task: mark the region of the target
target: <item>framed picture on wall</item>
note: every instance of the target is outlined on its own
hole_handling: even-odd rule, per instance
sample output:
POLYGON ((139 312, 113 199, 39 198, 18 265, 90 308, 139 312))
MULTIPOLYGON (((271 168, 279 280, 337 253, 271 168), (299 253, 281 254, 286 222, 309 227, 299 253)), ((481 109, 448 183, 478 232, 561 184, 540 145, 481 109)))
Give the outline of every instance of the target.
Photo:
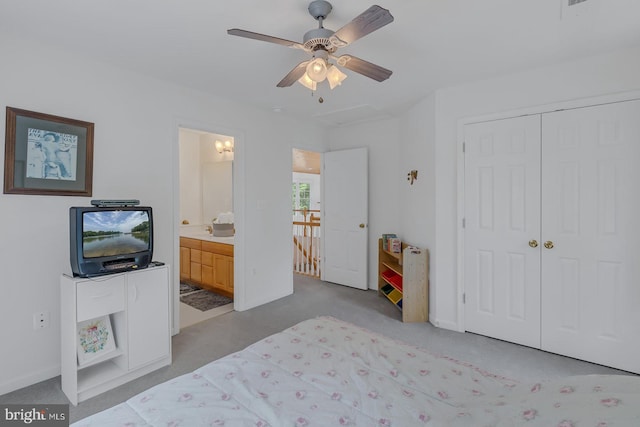
POLYGON ((116 345, 109 316, 107 315, 101 317, 81 322, 78 323, 77 343, 78 363, 80 365, 87 364, 95 359, 100 358, 116 350, 116 345))
POLYGON ((6 116, 4 194, 13 194, 87 196, 92 196, 93 139, 94 135, 94 123, 8 107, 6 107, 6 116))

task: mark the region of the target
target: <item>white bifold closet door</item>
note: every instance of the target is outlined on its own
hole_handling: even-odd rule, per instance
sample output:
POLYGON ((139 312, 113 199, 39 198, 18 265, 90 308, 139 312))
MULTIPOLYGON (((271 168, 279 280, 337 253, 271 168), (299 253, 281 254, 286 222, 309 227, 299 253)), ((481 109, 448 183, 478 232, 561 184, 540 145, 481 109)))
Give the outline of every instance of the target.
POLYGON ((540 116, 536 115, 465 125, 465 248, 464 253, 465 301, 465 330, 533 347, 540 347, 540 248, 528 246, 530 240, 540 240, 540 116))
POLYGON ((542 349, 634 372, 640 372, 640 101, 629 101, 544 114, 542 120, 542 240, 553 244, 552 249, 542 248, 542 349))
POLYGON ((464 257, 466 330, 633 372, 640 372, 640 182, 640 100, 615 103, 467 125, 465 129, 465 242, 464 257))

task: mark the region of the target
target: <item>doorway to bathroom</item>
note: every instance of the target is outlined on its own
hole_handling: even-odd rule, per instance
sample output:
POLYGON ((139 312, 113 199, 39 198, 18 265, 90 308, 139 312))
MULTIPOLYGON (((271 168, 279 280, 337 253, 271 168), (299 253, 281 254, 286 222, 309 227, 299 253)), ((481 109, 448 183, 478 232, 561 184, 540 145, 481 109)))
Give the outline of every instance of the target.
POLYGON ((180 254, 179 327, 183 328, 233 310, 234 235, 235 227, 233 212, 233 178, 234 140, 232 136, 213 133, 200 130, 180 127, 179 132, 179 223, 180 254))

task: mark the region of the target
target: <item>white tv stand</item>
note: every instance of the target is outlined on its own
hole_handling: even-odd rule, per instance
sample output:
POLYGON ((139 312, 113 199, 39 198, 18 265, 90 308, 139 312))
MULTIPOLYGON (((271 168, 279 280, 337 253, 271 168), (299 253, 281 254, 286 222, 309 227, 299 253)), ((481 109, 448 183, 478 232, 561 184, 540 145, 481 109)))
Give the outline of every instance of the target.
POLYGON ((169 278, 169 267, 164 265, 148 267, 142 270, 88 278, 81 278, 62 275, 60 280, 61 288, 61 379, 62 389, 73 405, 167 365, 171 364, 171 346, 169 278), (78 355, 78 326, 81 321, 108 316, 117 348, 96 358, 80 362, 78 355))

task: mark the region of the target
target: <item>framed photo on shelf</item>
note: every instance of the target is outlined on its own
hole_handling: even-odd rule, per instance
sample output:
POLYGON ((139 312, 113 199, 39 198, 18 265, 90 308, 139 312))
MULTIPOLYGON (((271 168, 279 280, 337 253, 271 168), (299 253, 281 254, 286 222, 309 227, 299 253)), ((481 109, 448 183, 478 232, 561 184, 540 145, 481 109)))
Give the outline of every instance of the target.
POLYGON ((116 345, 110 321, 109 314, 101 317, 81 322, 78 323, 77 345, 78 361, 79 365, 85 364, 116 350, 116 345))
POLYGON ((94 129, 93 123, 9 107, 6 107, 5 161, 4 180, 4 194, 11 194, 83 196, 92 196, 93 147, 94 129))

